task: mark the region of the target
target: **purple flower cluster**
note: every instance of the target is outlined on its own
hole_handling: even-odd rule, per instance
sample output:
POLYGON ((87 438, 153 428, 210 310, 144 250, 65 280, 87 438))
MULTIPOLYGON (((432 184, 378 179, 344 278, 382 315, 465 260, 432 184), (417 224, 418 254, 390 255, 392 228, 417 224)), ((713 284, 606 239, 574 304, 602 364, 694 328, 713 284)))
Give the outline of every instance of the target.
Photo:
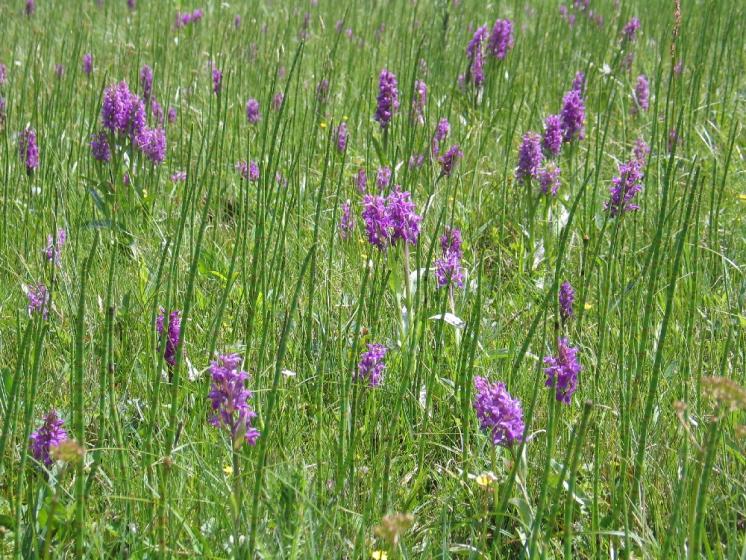
POLYGON ((35 129, 27 128, 19 134, 18 147, 20 156, 26 168, 27 174, 30 175, 38 168, 40 163, 39 152, 37 142, 35 129))
POLYGON ((177 355, 181 339, 181 315, 179 310, 175 310, 168 314, 168 322, 166 326, 166 312, 162 307, 156 321, 156 330, 159 336, 159 344, 163 344, 164 332, 165 330, 165 337, 164 358, 169 367, 173 367, 176 365, 177 355))
POLYGON ((27 295, 28 303, 27 307, 29 315, 41 314, 42 317, 45 321, 48 317, 50 298, 49 292, 44 284, 38 283, 39 284, 27 286, 27 295))
POLYGON ((516 170, 516 180, 522 184, 528 178, 537 178, 538 174, 543 158, 541 143, 541 137, 533 131, 529 131, 524 135, 522 143, 519 150, 518 166, 516 170))
POLYGON ((424 110, 427 103, 427 95, 428 91, 426 83, 421 80, 416 80, 414 88, 414 98, 412 102, 412 112, 414 120, 419 124, 424 124, 425 120, 424 115, 424 110))
POLYGON ((583 71, 577 71, 573 80, 571 89, 579 92, 582 97, 585 87, 586 80, 586 76, 583 71))
POLYGON ((360 168, 357 173, 355 180, 355 184, 358 190, 361 194, 366 192, 367 188, 367 176, 365 168, 360 168))
MULTIPOLYGON (((101 113, 103 126, 118 137, 120 142, 127 138, 152 162, 157 165, 164 161, 166 152, 166 135, 164 130, 159 128, 150 129, 147 125, 143 100, 131 91, 126 82, 122 81, 118 84, 107 87, 104 93, 101 113)), ((101 161, 108 161, 107 154, 110 158, 110 147, 108 141, 104 143, 104 136, 99 135, 90 143, 94 156, 101 161)))
POLYGON ((108 163, 111 158, 111 151, 107 134, 104 132, 100 132, 92 135, 90 142, 90 146, 93 157, 98 161, 108 163))
POLYGON ((538 180, 542 194, 548 194, 552 196, 556 196, 561 184, 560 179, 561 171, 559 166, 552 162, 551 162, 539 168, 538 175, 538 180))
POLYGON ((25 5, 25 12, 26 16, 31 16, 34 14, 36 9, 36 5, 35 0, 26 0, 25 5))
POLYGON ((30 450, 32 455, 35 459, 48 467, 52 466, 53 462, 50 456, 50 450, 59 445, 68 439, 68 435, 64 427, 64 422, 55 410, 51 410, 44 418, 42 426, 30 435, 30 450))
POLYGON ((511 19, 496 19, 490 35, 487 48, 489 53, 499 60, 503 60, 514 44, 513 31, 513 25, 511 19))
POLYGON ((336 145, 339 152, 342 153, 346 151, 348 137, 347 126, 347 122, 341 122, 337 128, 336 135, 336 145))
POLYGON ((274 111, 279 111, 283 105, 284 99, 284 93, 281 91, 276 93, 273 97, 271 105, 271 109, 274 111))
POLYGON ((569 282, 566 281, 561 284, 558 297, 560 309, 561 318, 565 321, 573 316, 573 307, 575 296, 575 292, 572 286, 569 282))
POLYGON ((212 72, 213 92, 215 95, 219 95, 222 89, 222 81, 223 75, 221 70, 216 67, 213 67, 212 72))
POLYGON ((140 84, 142 89, 142 93, 143 97, 146 101, 149 100, 152 92, 153 76, 153 72, 149 65, 143 65, 140 71, 140 84))
POLYGON ((0 63, 0 86, 6 85, 5 84, 7 80, 7 67, 4 63, 0 63))
POLYGON ((396 76, 385 67, 381 72, 379 78, 379 92, 377 98, 377 106, 374 118, 384 130, 388 127, 394 115, 399 110, 399 101, 398 82, 396 76))
POLYGON ((626 23, 622 31, 623 36, 624 40, 630 42, 634 42, 637 34, 641 26, 640 20, 636 17, 633 17, 626 23))
POLYGON ((440 240, 442 252, 442 257, 435 261, 435 269, 437 284, 439 288, 450 285, 454 285, 460 288, 463 287, 464 274, 461 265, 462 253, 462 237, 459 229, 448 227, 440 240))
POLYGON ((392 170, 388 167, 384 166, 377 170, 376 179, 376 185, 379 191, 384 190, 390 183, 391 178, 392 174, 392 170))
POLYGON ((457 162, 463 157, 463 152, 457 144, 450 147, 448 151, 438 159, 441 167, 441 176, 450 177, 451 174, 457 162))
POLYGON ((156 128, 154 129, 146 128, 136 137, 136 145, 151 162, 158 165, 164 161, 166 152, 166 135, 163 129, 156 128))
POLYGON ((340 237, 344 240, 348 239, 354 229, 354 220, 351 209, 351 202, 348 198, 342 205, 342 213, 339 224, 340 237))
POLYGON ((82 60, 82 65, 84 73, 88 76, 92 73, 93 67, 93 57, 91 53, 85 53, 82 60))
POLYGON ((634 198, 642 189, 642 181, 644 177, 640 162, 635 158, 625 163, 619 165, 619 175, 614 177, 610 189, 610 198, 605 204, 605 209, 613 217, 632 211, 639 209, 638 205, 631 203, 634 198))
POLYGON ((478 28, 473 35, 467 46, 466 52, 469 63, 467 74, 465 78, 466 82, 472 82, 477 89, 484 83, 484 73, 483 69, 484 61, 483 44, 487 38, 489 28, 485 25, 478 28))
POLYGON ((250 98, 246 104, 246 113, 247 119, 250 124, 257 124, 260 120, 260 106, 258 101, 254 98, 250 98))
POLYGON ((183 28, 202 19, 203 15, 203 11, 200 9, 196 9, 191 12, 177 13, 175 18, 175 22, 174 24, 176 29, 183 28))
POLYGON ((183 171, 177 171, 175 172, 171 175, 170 180, 174 183, 185 182, 187 178, 187 174, 186 171, 181 170, 183 171))
POLYGON ((382 376, 386 366, 384 360, 388 350, 384 345, 367 343, 367 351, 362 353, 358 364, 357 379, 367 381, 370 387, 375 387, 379 386, 382 380, 382 376))
POLYGON ((67 232, 63 229, 58 229, 56 236, 48 235, 47 240, 47 245, 44 250, 44 255, 47 261, 53 262, 57 265, 60 265, 61 252, 67 238, 67 232))
POLYGON ((544 149, 549 155, 554 156, 559 155, 562 146, 563 138, 562 121, 560 115, 549 115, 545 120, 544 134, 542 144, 544 149))
POLYGON ((476 393, 473 405, 481 429, 490 434, 493 444, 508 447, 523 440, 525 431, 522 408, 520 400, 511 396, 503 382, 491 383, 486 379, 477 375, 474 380, 476 393))
POLYGON ((395 246, 398 240, 402 240, 406 243, 415 244, 419 236, 421 217, 417 214, 415 205, 411 200, 410 192, 402 192, 398 184, 387 197, 371 195, 364 195, 362 216, 365 222, 368 239, 370 244, 382 250, 389 246, 395 246))
POLYGON ((424 154, 412 154, 409 160, 408 165, 410 169, 418 169, 424 164, 425 158, 424 154))
POLYGON ((243 160, 236 163, 235 167, 242 177, 242 178, 251 182, 258 182, 260 174, 258 164, 253 159, 248 162, 243 160))
POLYGON ((439 156, 440 148, 441 144, 447 137, 450 131, 450 126, 449 121, 445 118, 441 118, 438 123, 436 127, 432 141, 432 153, 433 157, 439 156))
POLYGON ((640 137, 639 136, 635 142, 635 144, 633 151, 634 158, 639 162, 641 167, 643 167, 647 164, 647 160, 650 153, 650 148, 644 140, 640 137))
POLYGON ((101 111, 102 123, 104 127, 113 133, 134 138, 146 127, 145 107, 143 101, 135 94, 131 92, 127 83, 123 81, 118 84, 107 87, 104 92, 101 111))
POLYGON ((556 356, 549 356, 544 358, 544 362, 547 366, 544 371, 547 377, 545 385, 554 388, 557 401, 567 404, 571 402, 572 397, 577 387, 577 377, 582 368, 577 359, 577 349, 570 346, 567 338, 558 338, 558 352, 556 356))
POLYGON ((248 403, 253 394, 244 386, 249 377, 247 372, 239 369, 241 364, 241 358, 238 354, 219 355, 217 360, 211 362, 209 370, 211 374, 212 382, 209 397, 214 414, 210 419, 210 423, 217 428, 225 427, 229 430, 234 448, 238 447, 243 439, 250 445, 255 445, 260 435, 259 430, 252 426, 253 419, 257 416, 248 403))
POLYGON ((647 111, 649 108, 649 83, 647 77, 642 74, 638 76, 634 92, 634 104, 632 110, 633 114, 637 114, 638 110, 647 111))
POLYGON ((582 140, 584 136, 585 110, 583 99, 579 91, 573 89, 566 93, 563 99, 563 106, 560 115, 562 124, 563 138, 564 142, 570 142, 575 139, 582 140))
POLYGON ((317 86, 316 91, 316 97, 319 104, 323 105, 328 101, 329 89, 329 80, 325 78, 320 80, 317 86))

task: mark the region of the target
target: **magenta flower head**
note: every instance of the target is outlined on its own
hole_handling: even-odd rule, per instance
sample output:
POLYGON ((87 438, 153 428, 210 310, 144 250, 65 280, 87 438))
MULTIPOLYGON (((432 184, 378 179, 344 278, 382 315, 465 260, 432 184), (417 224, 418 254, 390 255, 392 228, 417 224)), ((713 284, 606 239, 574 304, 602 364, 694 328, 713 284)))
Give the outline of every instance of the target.
POLYGON ((444 155, 439 158, 439 162, 441 167, 441 176, 450 177, 453 170, 458 161, 463 157, 463 153, 459 146, 460 145, 453 145, 444 155))
POLYGON ((165 130, 158 128, 154 129, 146 128, 136 137, 137 146, 150 161, 156 165, 160 165, 164 161, 166 152, 166 139, 165 130))
POLYGON ((7 67, 4 63, 0 63, 0 86, 4 86, 7 81, 7 67))
POLYGON ((573 317, 573 307, 575 296, 575 292, 570 282, 564 281, 560 287, 558 299, 559 298, 560 314, 563 321, 573 317))
POLYGON ((642 190, 642 181, 644 177, 640 162, 636 159, 629 160, 629 162, 619 165, 619 175, 614 177, 610 189, 610 198, 605 204, 605 210, 613 217, 632 211, 636 211, 640 207, 632 202, 637 193, 642 190))
POLYGON ((284 93, 281 91, 276 93, 273 97, 271 105, 271 109, 274 111, 279 111, 283 105, 284 99, 284 93))
POLYGON ((174 183, 185 182, 187 178, 187 174, 186 171, 181 170, 183 171, 177 171, 172 174, 170 178, 173 184, 174 183))
POLYGON ((83 57, 82 65, 84 73, 88 76, 92 73, 93 67, 93 57, 91 53, 86 53, 83 57))
POLYGON ((560 179, 561 169, 556 163, 550 162, 539 168, 538 177, 540 188, 542 194, 548 194, 552 196, 556 196, 561 184, 560 179))
POLYGON ((216 361, 212 361, 209 368, 212 380, 211 389, 208 395, 214 414, 210 419, 210 423, 217 428, 226 428, 230 433, 233 446, 236 450, 244 440, 250 445, 255 445, 261 433, 251 425, 256 415, 247 402, 253 395, 245 386, 250 374, 240 369, 241 358, 238 354, 219 355, 216 361))
POLYGON ((543 158, 541 146, 541 137, 533 131, 529 131, 524 136, 519 151, 518 165, 516 171, 516 180, 521 183, 524 183, 526 179, 534 178, 538 177, 538 174, 543 158))
POLYGON ((150 97, 152 91, 153 75, 152 69, 147 65, 143 65, 140 71, 140 82, 143 94, 143 98, 147 101, 150 97))
POLYGON ((173 124, 176 120, 177 116, 177 112, 175 108, 173 107, 169 107, 167 114, 167 118, 169 123, 173 124))
POLYGON ((345 152, 346 149, 348 136, 347 131, 347 122, 341 122, 337 128, 337 132, 336 143, 338 151, 341 153, 345 152))
POLYGON ((558 341, 558 352, 556 356, 549 356, 544 358, 544 362, 547 366, 545 372, 547 379, 545 385, 554 388, 557 401, 561 402, 565 404, 570 404, 573 395, 577 387, 577 377, 582 368, 577 359, 577 349, 570 346, 566 338, 560 338, 558 341))
POLYGON ((360 168, 357 173, 355 180, 355 184, 358 190, 361 194, 366 192, 367 188, 367 176, 365 168, 360 168))
POLYGON ((399 239, 408 244, 416 244, 420 231, 421 216, 416 213, 416 207, 409 192, 401 191, 400 186, 397 184, 387 198, 387 212, 389 216, 391 227, 391 233, 390 242, 393 247, 399 239))
POLYGON ((545 120, 544 134, 542 144, 545 151, 548 155, 555 156, 559 155, 563 140, 562 122, 560 115, 549 115, 545 120))
POLYGON ((30 452, 35 459, 48 467, 52 466, 53 462, 50 454, 50 450, 59 445, 68 439, 68 435, 64 427, 64 422, 55 410, 52 410, 44 417, 42 426, 30 435, 30 452))
POLYGON ((476 87, 480 87, 484 80, 484 76, 483 67, 484 61, 483 44, 488 34, 488 28, 486 25, 478 28, 472 37, 467 46, 466 52, 469 63, 468 71, 464 81, 468 82, 472 82, 476 87))
POLYGON ((399 109, 399 101, 398 82, 396 76, 385 68, 381 72, 379 78, 379 92, 377 98, 377 108, 374 118, 380 125, 383 130, 387 129, 393 117, 399 109))
POLYGON ((434 158, 439 154, 440 150, 441 143, 446 139, 448 135, 450 130, 450 126, 449 121, 445 118, 441 118, 438 123, 433 137, 432 144, 432 154, 434 158))
POLYGON ((27 287, 27 296, 28 302, 27 309, 30 316, 41 315, 45 321, 48 317, 50 302, 50 295, 45 285, 41 283, 27 287))
POLYGON ((361 354, 356 378, 363 381, 367 381, 370 387, 376 387, 380 385, 385 367, 384 359, 388 350, 384 345, 378 344, 372 344, 368 343, 366 351, 361 354))
POLYGON ((442 257, 435 260, 435 271, 438 288, 445 287, 451 285, 459 287, 463 287, 464 274, 461 265, 462 251, 461 247, 462 243, 462 237, 459 229, 448 227, 440 240, 442 252, 442 257))
POLYGON ((246 161, 240 161, 236 163, 235 167, 236 169, 242 177, 242 178, 251 182, 258 182, 260 174, 258 164, 252 160, 248 162, 246 161))
POLYGON ((641 27, 640 21, 637 17, 633 17, 626 23, 622 31, 624 40, 630 42, 634 42, 636 38, 637 33, 641 27))
POLYGON ((474 380, 476 393, 473 405, 481 429, 490 434, 493 445, 499 446, 510 447, 515 443, 523 442, 525 430, 522 407, 519 399, 514 399, 507 390, 504 383, 491 383, 483 377, 476 376, 474 380))
POLYGON ((390 240, 390 219, 387 210, 385 197, 365 194, 363 201, 363 206, 362 217, 365 223, 366 231, 369 243, 381 250, 385 249, 388 245, 390 240))
POLYGON ((260 120, 260 106, 258 101, 254 98, 250 98, 246 104, 246 113, 247 119, 250 124, 257 124, 260 120))
POLYGON ((99 162, 108 163, 111 158, 111 151, 108 138, 105 132, 100 132, 91 136, 90 146, 93 157, 99 162))
POLYGON ((59 80, 63 77, 65 70, 65 68, 63 64, 59 63, 55 64, 55 75, 59 80))
POLYGON ((580 140, 584 139, 585 108, 583 100, 579 91, 575 90, 571 90, 565 94, 563 101, 563 107, 560 115, 562 124, 563 138, 564 142, 570 142, 576 138, 580 140))
POLYGON ((59 267, 62 249, 66 241, 67 235, 66 231, 63 229, 58 229, 56 236, 50 235, 47 238, 47 245, 43 251, 46 261, 53 262, 59 267))
POLYGON ((212 70, 213 93, 216 95, 219 95, 221 91, 222 87, 222 71, 215 67, 212 70))
POLYGON ((151 101, 151 115, 155 121, 159 126, 163 124, 164 118, 163 109, 159 102, 154 98, 151 101))
POLYGON ((168 323, 166 326, 166 311, 162 307, 156 321, 156 330, 159 336, 159 345, 164 344, 163 340, 165 336, 164 358, 170 368, 176 366, 177 356, 181 340, 181 311, 175 310, 168 314, 168 323))
POLYGON ((634 92, 634 104, 631 113, 636 114, 639 109, 646 112, 649 108, 649 85, 647 77, 643 75, 638 76, 634 92))
POLYGON ((20 156, 26 168, 27 174, 30 175, 39 167, 40 161, 35 129, 27 128, 19 134, 18 147, 20 156))
POLYGON ((427 102, 427 95, 428 91, 426 83, 421 80, 416 80, 415 85, 414 98, 412 102, 412 112, 414 120, 419 124, 424 124, 425 120, 424 116, 424 112, 427 102))
POLYGON ((233 24, 234 22, 234 28, 237 29, 240 27, 242 19, 240 14, 236 14, 234 17, 233 24))
POLYGON ((384 189, 389 186, 392 174, 392 170, 388 167, 384 166, 377 170, 376 181, 376 185, 380 192, 384 189))
POLYGON ((503 60, 514 44, 512 20, 508 19, 497 19, 492 29, 489 39, 487 49, 490 54, 499 60, 503 60))
POLYGON ((639 136, 635 142, 633 153, 634 155, 634 159, 638 161, 641 167, 643 167, 647 164, 647 160, 650 153, 650 148, 644 140, 639 136))
POLYGON ((26 16, 31 16, 35 13, 36 7, 36 5, 35 0, 26 0, 25 7, 25 12, 26 16))
POLYGON ((127 0, 127 6, 130 11, 134 11, 136 8, 136 0, 127 0))
POLYGON ((342 205, 342 213, 339 224, 340 237, 344 240, 348 239, 354 229, 354 219, 351 210, 351 202, 348 198, 342 205))
POLYGON ((107 87, 104 92, 101 111, 102 123, 106 129, 123 137, 129 137, 134 140, 145 128, 146 122, 144 103, 138 96, 131 92, 126 82, 122 81, 118 84, 107 87))
POLYGON ((586 78, 585 73, 581 71, 577 71, 575 75, 572 85, 571 89, 579 92, 582 96, 584 93, 586 78))

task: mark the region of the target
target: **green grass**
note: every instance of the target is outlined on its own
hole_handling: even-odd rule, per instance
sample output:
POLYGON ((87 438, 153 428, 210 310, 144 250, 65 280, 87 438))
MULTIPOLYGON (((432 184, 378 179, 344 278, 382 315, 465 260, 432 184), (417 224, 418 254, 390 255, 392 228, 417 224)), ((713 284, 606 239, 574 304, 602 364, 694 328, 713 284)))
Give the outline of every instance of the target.
POLYGON ((746 558, 745 401, 737 386, 746 386, 744 92, 746 9, 736 0, 684 2, 674 52, 674 2, 590 2, 606 21, 600 28, 579 12, 571 29, 551 2, 327 2, 182 3, 140 0, 132 13, 123 1, 40 2, 33 17, 23 15, 23 1, 0 3, 0 62, 8 66, 5 118, 0 123, 0 556, 21 558, 154 557, 370 558, 374 550, 394 558, 746 558), (128 187, 121 153, 106 167, 92 159, 87 142, 99 128, 103 88, 124 79, 139 93, 138 72, 143 63, 154 68, 154 95, 165 108, 176 107, 164 165, 154 167, 133 153, 128 187), (587 73, 585 140, 562 147, 560 195, 552 200, 515 181, 518 145, 527 130, 541 131, 545 116, 557 112, 579 69, 587 73), (393 182, 410 191, 424 221, 417 246, 380 252, 367 243, 354 176, 364 166, 371 186, 380 165, 394 168, 393 182), (228 435, 210 426, 209 365, 216 352, 244 355, 261 435, 256 446, 233 448, 228 435), (523 403, 527 440, 510 448, 495 447, 479 427, 472 404, 476 375, 502 382, 523 403), (502 62, 487 58, 483 92, 461 91, 456 80, 468 68, 464 50, 476 26, 508 17, 514 21, 515 47, 502 62), (636 212, 612 219, 602 208, 619 162, 629 160, 637 137, 652 147, 636 212), (28 437, 53 407, 86 455, 45 469, 28 452, 28 437), (543 357, 554 352, 558 335, 569 337, 583 366, 572 405, 561 405, 544 385, 543 357), (432 272, 444 227, 452 225, 463 231, 466 281, 462 290, 438 290, 432 272), (428 152, 435 124, 445 116, 465 156, 450 178, 440 177, 437 163, 410 170, 409 156, 428 152), (169 371, 154 327, 159 308, 183 310, 183 354, 169 371), (401 107, 385 137, 374 119, 379 71, 385 66, 398 76, 401 107), (352 378, 368 341, 388 346, 384 383, 372 390, 352 378), (42 165, 30 176, 18 156, 17 133, 28 125, 37 130, 42 165), (23 286, 39 282, 52 290, 49 320, 28 314, 23 286), (631 71, 625 72, 621 28, 634 15, 642 20, 631 71), (42 258, 47 237, 61 227, 69 232, 59 268, 42 258), (429 90, 424 126, 409 119, 415 79, 425 80, 429 90), (567 279, 576 288, 575 319, 560 322, 557 289, 567 279), (639 73, 650 79, 650 110, 634 116, 631 96, 639 73), (341 240, 337 225, 346 199, 351 199, 357 223, 351 239, 341 240), (260 163, 260 182, 242 182, 233 165, 249 158, 260 163), (172 25, 177 11, 203 7, 204 19, 178 31, 172 25), (333 131, 344 118, 351 134, 345 154, 337 151, 333 131), (244 112, 249 96, 261 101, 262 121, 251 127, 244 112), (223 92, 213 96, 210 60, 223 70, 223 92), (330 80, 329 102, 319 104, 315 88, 322 77, 330 80), (81 58, 90 51, 95 59, 91 77, 82 74, 81 58), (397 539, 386 538, 386 523, 403 526, 397 539), (272 96, 285 93, 282 110, 270 111, 272 96), (448 312, 460 319, 458 328, 436 317, 448 312), (172 184, 169 176, 185 169, 187 182, 172 184), (305 12, 310 14, 306 39, 300 38, 305 12), (62 79, 55 78, 55 63, 66 65, 62 79), (667 148, 672 128, 681 141, 667 148), (496 481, 480 485, 489 470, 496 481))

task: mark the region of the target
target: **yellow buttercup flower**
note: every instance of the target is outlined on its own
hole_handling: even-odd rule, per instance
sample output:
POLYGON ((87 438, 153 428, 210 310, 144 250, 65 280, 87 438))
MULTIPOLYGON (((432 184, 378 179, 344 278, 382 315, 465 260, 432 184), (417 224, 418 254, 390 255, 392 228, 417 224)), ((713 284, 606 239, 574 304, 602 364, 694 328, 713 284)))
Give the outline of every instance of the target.
POLYGON ((584 308, 586 311, 592 309, 593 305, 593 304, 587 302, 584 304, 584 308))
POLYGON ((476 482, 480 487, 485 488, 491 487, 497 480, 497 478, 494 473, 488 471, 481 474, 476 477, 476 482))
POLYGON ((387 560, 388 556, 386 551, 380 550, 376 550, 372 552, 372 558, 375 560, 387 560))
POLYGON ((224 473, 229 476, 233 474, 233 469, 230 465, 226 465, 223 469, 224 473))
POLYGON ((327 125, 325 122, 321 122, 320 125, 321 128, 324 129, 328 126, 327 125))
POLYGON ((739 194, 738 195, 738 199, 746 202, 746 193, 741 193, 739 194))

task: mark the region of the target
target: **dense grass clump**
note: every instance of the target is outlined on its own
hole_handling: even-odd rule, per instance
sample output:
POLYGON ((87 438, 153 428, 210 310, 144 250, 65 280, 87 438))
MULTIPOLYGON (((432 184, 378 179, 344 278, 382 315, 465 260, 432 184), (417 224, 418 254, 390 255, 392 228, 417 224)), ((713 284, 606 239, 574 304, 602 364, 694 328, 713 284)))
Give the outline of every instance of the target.
POLYGON ((18 558, 743 558, 746 552, 746 333, 744 119, 746 5, 736 0, 588 2, 441 0, 373 2, 252 2, 113 0, 63 2, 14 0, 0 3, 0 511, 0 556, 18 558))

